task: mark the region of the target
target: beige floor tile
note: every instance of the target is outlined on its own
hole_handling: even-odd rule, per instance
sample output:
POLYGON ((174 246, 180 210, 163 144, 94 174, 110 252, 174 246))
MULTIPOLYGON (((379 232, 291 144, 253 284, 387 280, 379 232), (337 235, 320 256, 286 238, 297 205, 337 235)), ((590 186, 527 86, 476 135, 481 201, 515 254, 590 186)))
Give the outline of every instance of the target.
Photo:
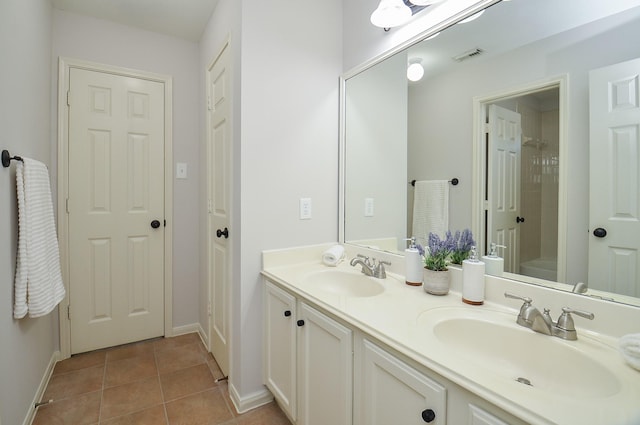
POLYGON ((167 338, 163 338, 158 340, 154 342, 155 349, 158 351, 168 349, 175 348, 183 345, 196 343, 202 345, 202 341, 197 333, 191 333, 187 334, 181 335, 175 337, 167 338))
POLYGON ((291 423, 279 407, 273 402, 257 408, 239 416, 236 420, 235 425, 291 425, 291 423))
POLYGON ((165 401, 169 401, 212 388, 216 386, 214 379, 206 363, 183 369, 164 375, 160 376, 164 399, 165 401))
POLYGON ((170 373, 180 369, 207 363, 207 353, 203 348, 201 343, 192 343, 170 348, 155 352, 159 374, 165 374, 170 373))
POLYGON ((129 344, 108 350, 106 358, 107 362, 121 360, 142 355, 145 355, 154 352, 156 339, 153 340, 140 342, 138 343, 129 344))
POLYGON ((105 388, 115 386, 121 385, 157 375, 158 373, 155 360, 154 353, 150 351, 134 357, 125 358, 121 360, 108 361, 106 365, 105 380, 105 388))
POLYGON ((53 375, 95 366, 104 365, 106 356, 106 351, 95 351, 87 353, 75 355, 68 359, 63 360, 57 363, 54 369, 53 375))
POLYGON ((139 411, 158 404, 162 404, 162 399, 160 385, 158 377, 153 377, 131 383, 122 385, 115 387, 105 388, 103 392, 103 399, 101 413, 101 420, 105 420, 139 411))
POLYGON ((42 398, 44 400, 52 399, 55 401, 72 396, 102 390, 104 375, 104 365, 95 367, 85 368, 69 372, 52 375, 47 387, 42 398))
POLYGON ((166 404, 166 410, 170 425, 216 425, 234 419, 226 404, 219 388, 215 388, 167 403, 166 404))
POLYGON ((164 405, 157 405, 150 408, 124 416, 105 421, 100 422, 100 425, 165 425, 168 423, 166 417, 164 405))
POLYGON ((101 390, 96 392, 84 394, 59 401, 43 406, 39 407, 32 425, 87 425, 97 423, 99 418, 101 395, 101 390))

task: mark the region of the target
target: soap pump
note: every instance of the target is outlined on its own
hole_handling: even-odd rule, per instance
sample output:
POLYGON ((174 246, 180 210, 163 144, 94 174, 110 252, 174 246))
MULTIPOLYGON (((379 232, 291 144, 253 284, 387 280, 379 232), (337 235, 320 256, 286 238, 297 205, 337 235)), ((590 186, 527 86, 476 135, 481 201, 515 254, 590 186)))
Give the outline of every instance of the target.
POLYGON ((462 302, 473 305, 482 305, 484 301, 485 284, 484 280, 485 268, 485 263, 478 260, 475 246, 471 248, 471 249, 469 258, 463 261, 462 269, 463 273, 462 292, 462 302))
POLYGON ((490 245, 490 250, 489 254, 482 257, 482 261, 486 264, 486 274, 496 276, 502 276, 504 268, 504 259, 497 255, 497 248, 507 248, 503 245, 498 245, 493 242, 490 245))
POLYGON ((423 279, 423 270, 422 259, 416 243, 416 237, 412 237, 404 240, 410 241, 410 245, 405 251, 405 284, 412 286, 418 286, 422 285, 423 279))

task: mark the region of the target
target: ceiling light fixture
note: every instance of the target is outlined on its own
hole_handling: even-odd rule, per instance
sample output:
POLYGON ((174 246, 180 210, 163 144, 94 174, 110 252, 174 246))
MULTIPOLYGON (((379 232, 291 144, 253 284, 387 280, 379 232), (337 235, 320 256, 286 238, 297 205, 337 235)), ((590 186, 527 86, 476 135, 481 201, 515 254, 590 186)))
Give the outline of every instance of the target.
POLYGON ((416 82, 421 80, 424 75, 424 69, 421 64, 422 60, 421 58, 413 58, 409 60, 409 65, 407 69, 407 77, 409 81, 416 82))
POLYGON ((371 15, 370 20, 372 24, 378 27, 386 29, 399 26, 407 22, 412 17, 412 10, 401 0, 381 0, 376 10, 371 15))
POLYGON ((409 0, 411 4, 418 6, 426 6, 441 2, 443 0, 409 0))
POLYGON ((484 10, 481 10, 481 11, 474 14, 458 22, 459 23, 468 23, 475 20, 481 16, 484 12, 484 10))

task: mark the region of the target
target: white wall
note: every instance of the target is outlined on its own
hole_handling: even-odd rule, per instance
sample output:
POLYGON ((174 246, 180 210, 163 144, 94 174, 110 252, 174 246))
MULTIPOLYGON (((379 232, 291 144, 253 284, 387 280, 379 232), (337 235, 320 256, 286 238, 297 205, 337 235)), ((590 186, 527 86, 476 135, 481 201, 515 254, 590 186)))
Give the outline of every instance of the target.
MULTIPOLYGON (((188 180, 173 180, 173 327, 195 324, 199 321, 198 309, 199 277, 199 212, 197 207, 199 200, 199 168, 198 67, 198 45, 191 42, 102 20, 62 11, 55 10, 53 14, 53 73, 52 90, 57 93, 57 69, 58 57, 66 57, 173 76, 173 163, 183 162, 188 164, 188 180)), ((52 109, 54 128, 57 124, 57 100, 54 94, 52 109)))
MULTIPOLYGON (((8 149, 11 154, 31 157, 51 166, 51 127, 49 106, 51 69, 51 6, 49 0, 36 0, 24 1, 0 1, 0 55, 4 64, 0 68, 0 149, 8 149)), ((17 218, 15 180, 15 163, 9 168, 0 168, 0 296, 0 421, 7 425, 23 423, 33 409, 32 403, 54 352, 58 349, 57 310, 44 317, 32 319, 13 320, 13 283, 15 267, 17 236, 17 218)))

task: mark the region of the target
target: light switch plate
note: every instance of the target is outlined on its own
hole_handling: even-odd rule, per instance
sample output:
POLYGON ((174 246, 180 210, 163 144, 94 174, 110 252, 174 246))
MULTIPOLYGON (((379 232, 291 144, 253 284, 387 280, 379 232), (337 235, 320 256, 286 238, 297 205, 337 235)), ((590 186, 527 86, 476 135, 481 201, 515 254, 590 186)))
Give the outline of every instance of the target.
POLYGON ((364 215, 366 217, 373 217, 374 215, 374 199, 372 198, 365 198, 364 215))
POLYGON ((176 163, 176 178, 179 179, 186 179, 187 177, 187 164, 185 163, 176 163))
POLYGON ((299 202, 300 212, 300 219, 303 220, 307 219, 311 219, 311 214, 312 210, 311 205, 311 198, 300 198, 300 204, 299 202))

